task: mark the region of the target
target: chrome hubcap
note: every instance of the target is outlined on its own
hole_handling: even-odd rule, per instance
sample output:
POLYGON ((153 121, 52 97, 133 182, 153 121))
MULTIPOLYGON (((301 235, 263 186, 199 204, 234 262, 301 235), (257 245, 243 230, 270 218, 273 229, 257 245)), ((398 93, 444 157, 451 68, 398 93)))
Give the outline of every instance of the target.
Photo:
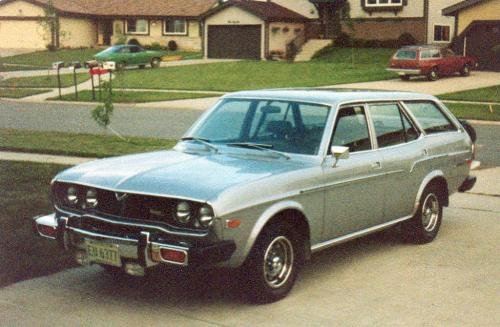
POLYGON ((431 233, 435 228, 437 224, 439 215, 439 201, 436 195, 432 194, 428 194, 424 201, 422 208, 422 224, 425 230, 431 233))
POLYGON ((293 248, 290 241, 285 236, 279 236, 272 241, 267 248, 264 257, 264 276, 267 284, 273 288, 277 288, 281 286, 286 282, 290 275, 292 270, 294 257, 293 248))

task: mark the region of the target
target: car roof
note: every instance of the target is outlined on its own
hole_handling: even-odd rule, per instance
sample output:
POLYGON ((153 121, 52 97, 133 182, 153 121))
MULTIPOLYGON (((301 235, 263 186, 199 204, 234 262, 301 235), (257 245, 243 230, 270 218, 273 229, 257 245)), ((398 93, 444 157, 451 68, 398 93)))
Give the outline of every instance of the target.
POLYGON ((400 50, 422 50, 437 49, 441 49, 441 47, 440 46, 432 45, 411 45, 407 46, 404 46, 399 49, 400 50))
POLYGON ((408 100, 437 100, 434 96, 426 94, 413 92, 393 91, 378 90, 356 89, 328 88, 304 88, 300 89, 271 89, 265 90, 243 91, 227 94, 221 98, 247 99, 258 99, 281 100, 332 105, 336 105, 348 102, 381 101, 408 100))

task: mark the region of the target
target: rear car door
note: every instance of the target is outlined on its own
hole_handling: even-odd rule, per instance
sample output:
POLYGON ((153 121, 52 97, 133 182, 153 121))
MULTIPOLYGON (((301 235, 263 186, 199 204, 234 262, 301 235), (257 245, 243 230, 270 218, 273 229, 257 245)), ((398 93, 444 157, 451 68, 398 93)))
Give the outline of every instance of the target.
POLYGON ((372 103, 368 105, 371 119, 373 123, 378 151, 382 158, 382 171, 384 175, 381 191, 384 195, 384 213, 379 223, 395 220, 407 216, 412 213, 418 189, 422 180, 429 170, 429 164, 425 162, 426 152, 424 148, 424 142, 413 122, 397 102, 386 102, 382 103, 372 103))
POLYGON ((381 156, 373 150, 371 136, 364 105, 355 105, 339 108, 331 141, 331 145, 350 147, 350 155, 348 159, 341 159, 337 161, 329 154, 323 164, 325 191, 325 220, 323 239, 327 240, 342 236, 374 226, 381 219, 383 212, 383 194, 380 190, 384 182, 381 172, 381 156))

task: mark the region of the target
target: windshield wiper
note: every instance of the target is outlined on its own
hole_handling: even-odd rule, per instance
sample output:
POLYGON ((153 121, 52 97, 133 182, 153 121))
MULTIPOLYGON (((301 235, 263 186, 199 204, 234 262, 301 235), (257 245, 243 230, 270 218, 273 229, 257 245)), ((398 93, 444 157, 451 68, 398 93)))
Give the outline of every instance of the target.
POLYGON ((238 142, 234 143, 228 143, 225 145, 230 146, 239 147, 255 149, 259 150, 266 151, 276 154, 286 159, 290 159, 290 157, 283 153, 272 149, 273 145, 267 144, 252 143, 246 142, 238 142))
POLYGON ((210 150, 212 150, 216 153, 218 153, 219 150, 215 145, 211 144, 209 140, 207 139, 195 137, 185 137, 181 138, 181 141, 193 141, 199 143, 203 145, 210 150))

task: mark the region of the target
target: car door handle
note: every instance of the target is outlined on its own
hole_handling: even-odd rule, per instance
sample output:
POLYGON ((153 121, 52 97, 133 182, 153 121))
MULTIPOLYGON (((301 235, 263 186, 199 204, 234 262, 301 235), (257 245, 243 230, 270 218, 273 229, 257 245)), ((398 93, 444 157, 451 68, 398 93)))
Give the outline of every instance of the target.
POLYGON ((425 148, 422 152, 423 155, 426 156, 428 155, 428 150, 426 149, 425 148))
POLYGON ((382 166, 380 162, 375 162, 371 164, 371 168, 374 169, 380 169, 382 166))

